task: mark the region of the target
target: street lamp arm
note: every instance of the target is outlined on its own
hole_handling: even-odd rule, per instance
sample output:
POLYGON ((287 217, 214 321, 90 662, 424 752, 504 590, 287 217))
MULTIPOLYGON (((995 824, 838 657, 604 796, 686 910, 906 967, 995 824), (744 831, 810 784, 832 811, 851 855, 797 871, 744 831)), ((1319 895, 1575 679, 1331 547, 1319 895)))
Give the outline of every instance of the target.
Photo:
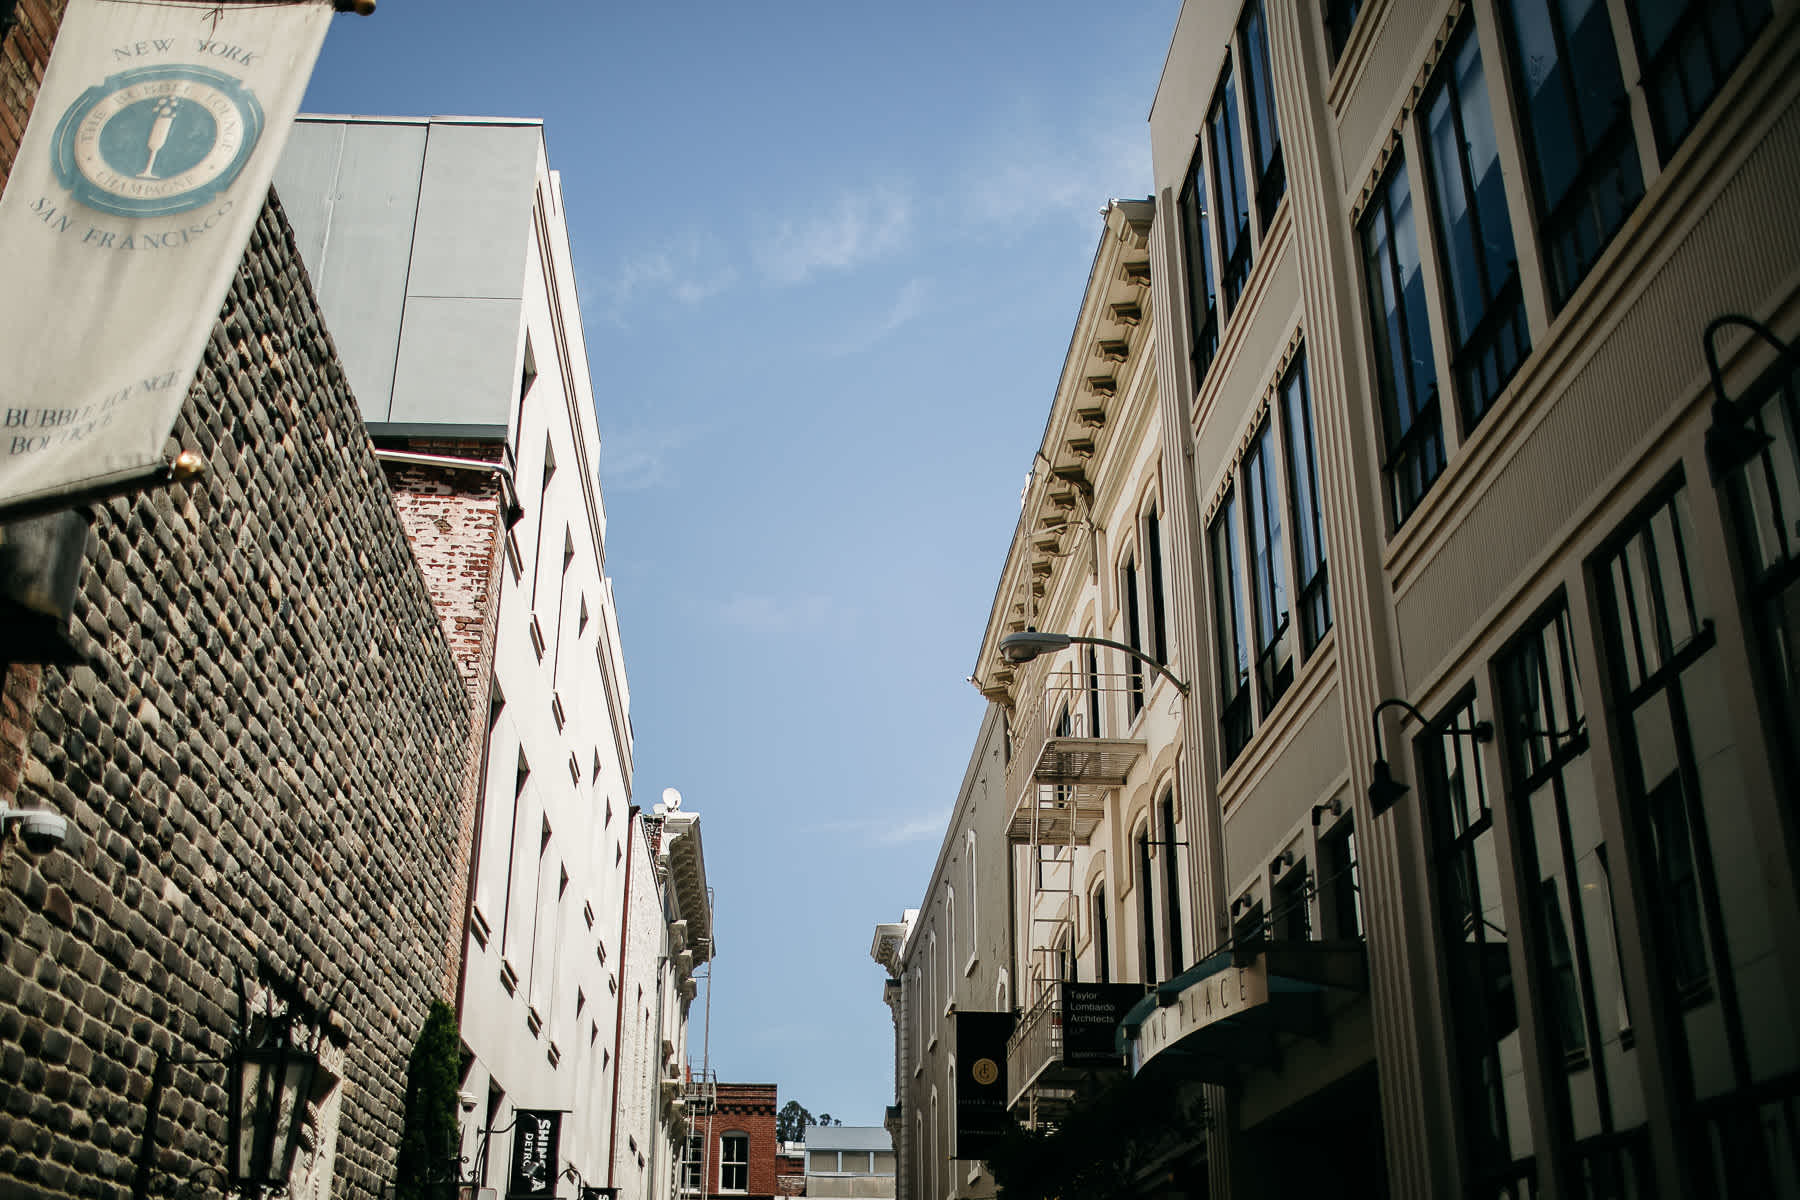
POLYGON ((1103 638, 1080 635, 1066 635, 1070 643, 1097 645, 1112 648, 1128 654, 1157 671, 1174 685, 1183 696, 1189 695, 1189 687, 1177 677, 1162 663, 1142 651, 1121 642, 1103 638))
MULTIPOLYGON (((1371 717, 1378 759, 1383 757, 1380 717, 1383 711, 1390 708, 1399 708, 1419 721, 1421 725, 1428 727, 1433 723, 1423 712, 1406 700, 1398 698, 1387 698, 1378 703, 1372 711, 1371 717)), ((1486 743, 1493 741, 1495 730, 1491 721, 1483 719, 1476 722, 1472 727, 1449 726, 1439 731, 1448 734, 1464 734, 1474 737, 1477 742, 1486 743)))

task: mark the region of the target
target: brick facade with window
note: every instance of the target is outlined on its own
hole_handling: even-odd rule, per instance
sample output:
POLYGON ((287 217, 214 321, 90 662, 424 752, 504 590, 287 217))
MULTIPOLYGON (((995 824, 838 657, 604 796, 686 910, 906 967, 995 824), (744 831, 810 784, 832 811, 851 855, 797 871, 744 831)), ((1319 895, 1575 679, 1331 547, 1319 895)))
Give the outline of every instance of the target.
POLYGON ((776 1139, 777 1085, 718 1083, 716 1112, 695 1117, 694 1132, 704 1132, 710 1124, 710 1159, 708 1165, 707 1198, 723 1196, 767 1200, 784 1193, 779 1189, 776 1139), (733 1140, 743 1153, 740 1161, 737 1150, 727 1153, 727 1139, 733 1140), (735 1186, 740 1178, 744 1186, 735 1186))

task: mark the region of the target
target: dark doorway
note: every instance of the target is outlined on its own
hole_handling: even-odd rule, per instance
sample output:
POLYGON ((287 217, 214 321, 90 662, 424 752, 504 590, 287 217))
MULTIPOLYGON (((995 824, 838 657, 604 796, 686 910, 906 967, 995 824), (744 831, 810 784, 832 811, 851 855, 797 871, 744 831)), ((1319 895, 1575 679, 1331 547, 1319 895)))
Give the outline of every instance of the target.
POLYGON ((1273 1198, 1306 1195, 1329 1196, 1346 1200, 1382 1200, 1388 1193, 1378 1079, 1375 1067, 1371 1065, 1285 1109, 1245 1134, 1244 1143, 1253 1160, 1253 1173, 1263 1181, 1263 1195, 1273 1198))

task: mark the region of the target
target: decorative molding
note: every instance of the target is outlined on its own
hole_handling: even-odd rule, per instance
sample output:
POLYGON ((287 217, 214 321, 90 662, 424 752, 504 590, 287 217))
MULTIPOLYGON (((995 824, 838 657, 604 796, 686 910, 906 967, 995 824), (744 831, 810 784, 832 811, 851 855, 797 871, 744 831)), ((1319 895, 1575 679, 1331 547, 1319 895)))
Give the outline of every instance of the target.
POLYGON ((1353 226, 1359 224, 1394 154, 1400 147, 1405 126, 1415 110, 1467 7, 1466 0, 1454 0, 1442 21, 1430 48, 1403 102, 1399 113, 1351 210, 1350 219, 1353 226))

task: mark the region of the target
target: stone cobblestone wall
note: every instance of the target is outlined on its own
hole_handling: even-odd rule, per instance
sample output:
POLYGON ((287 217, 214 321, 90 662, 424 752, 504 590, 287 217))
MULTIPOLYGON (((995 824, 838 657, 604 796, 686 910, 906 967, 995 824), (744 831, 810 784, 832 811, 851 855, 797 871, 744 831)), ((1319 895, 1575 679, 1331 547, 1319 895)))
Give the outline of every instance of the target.
POLYGON ((13 15, 16 23, 0 42, 0 185, 4 181, 22 138, 26 122, 49 59, 49 52, 66 5, 66 0, 17 0, 13 15))
POLYGON ((197 484, 97 505, 73 620, 81 665, 44 668, 18 785, 19 801, 65 812, 74 828, 65 848, 36 857, 15 846, 0 857, 0 1198, 130 1197, 158 1051, 178 1062, 154 1123, 160 1176, 199 1181, 223 1161, 227 1070, 217 1062, 235 1031, 237 972, 295 977, 313 1005, 329 1004, 347 1040, 340 1087, 324 1105, 339 1112, 332 1197, 371 1200, 389 1173, 399 1135, 406 1057, 431 1001, 455 975, 466 876, 446 864, 465 860, 471 714, 462 675, 434 610, 275 198, 270 199, 235 281, 171 444, 201 452, 209 469, 197 484))
MULTIPOLYGON (((66 0, 19 0, 11 14, 16 24, 0 35, 0 190, 3 190, 46 67, 66 0)), ((41 673, 37 667, 0 665, 0 803, 11 799, 16 788, 28 733, 29 713, 35 702, 41 673)), ((0 0, 0 11, 7 6, 0 0)))

